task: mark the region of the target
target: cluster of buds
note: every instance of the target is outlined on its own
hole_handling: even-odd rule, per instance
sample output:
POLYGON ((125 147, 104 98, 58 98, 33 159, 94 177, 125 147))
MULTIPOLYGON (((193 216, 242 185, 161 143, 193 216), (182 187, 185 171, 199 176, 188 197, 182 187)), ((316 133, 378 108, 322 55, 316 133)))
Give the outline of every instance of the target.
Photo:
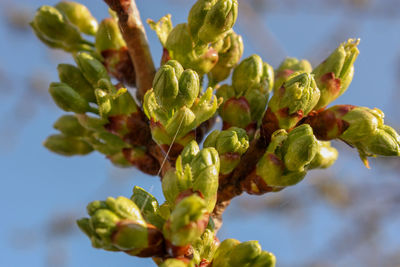
POLYGON ((204 147, 214 147, 219 154, 220 162, 220 175, 227 175, 233 171, 240 162, 241 157, 247 150, 249 146, 249 139, 244 129, 235 127, 232 127, 228 129, 223 131, 216 130, 209 134, 204 143, 204 147))
POLYGON ((200 150, 198 145, 195 141, 191 141, 184 149, 176 161, 176 168, 168 171, 164 176, 162 183, 163 192, 171 212, 169 218, 164 226, 164 233, 167 239, 173 246, 180 247, 184 247, 192 243, 203 234, 209 221, 209 215, 213 210, 216 203, 218 184, 218 179, 220 164, 218 153, 215 149, 211 147, 200 150))
POLYGON ((238 5, 237 0, 198 0, 190 10, 187 23, 180 23, 173 28, 170 15, 165 16, 157 22, 150 20, 148 22, 153 30, 155 30, 164 48, 163 62, 165 62, 170 59, 178 60, 182 64, 185 69, 190 68, 202 75, 209 72, 214 67, 218 60, 218 52, 214 47, 209 45, 223 40, 226 35, 230 32, 236 20, 238 11, 238 5))
POLYGON ((216 93, 218 97, 222 97, 224 101, 219 110, 219 113, 223 120, 224 126, 223 124, 224 129, 234 126, 246 129, 246 130, 250 137, 253 136, 257 126, 257 122, 261 119, 268 101, 269 94, 273 87, 274 81, 274 72, 272 67, 266 63, 257 55, 253 55, 243 60, 234 70, 232 78, 232 85, 223 85, 217 89, 216 93))
POLYGON ((259 267, 275 267, 276 260, 275 256, 271 252, 263 251, 258 241, 251 241, 241 242, 235 239, 225 239, 219 246, 214 255, 214 258, 212 262, 212 267, 240 267, 244 266, 259 267))
MULTIPOLYGON (((79 228, 90 238, 93 247, 111 251, 122 251, 130 255, 141 257, 147 257, 163 255, 165 247, 162 233, 157 227, 146 221, 142 214, 143 208, 150 206, 157 212, 158 206, 154 206, 154 197, 150 196, 149 204, 141 207, 136 203, 130 199, 123 197, 114 198, 110 197, 103 201, 93 201, 87 207, 87 211, 90 218, 83 218, 77 221, 79 228)), ((141 199, 137 202, 145 202, 148 200, 139 198, 141 199)))
POLYGON ((50 84, 49 92, 57 105, 65 111, 70 111, 77 114, 63 116, 53 126, 62 133, 50 136, 44 143, 49 150, 64 155, 83 155, 95 150, 105 155, 115 164, 119 166, 130 166, 134 165, 146 173, 155 174, 158 167, 158 162, 148 154, 143 141, 149 138, 149 133, 141 129, 145 128, 138 123, 141 113, 132 97, 126 88, 118 88, 113 85, 103 64, 89 53, 79 52, 74 56, 77 66, 62 63, 58 67, 60 82, 50 84), (100 115, 100 117, 88 116, 88 112, 100 115), (96 108, 91 105, 96 104, 96 108))
POLYGON ((89 51, 93 50, 93 44, 82 37, 81 33, 92 35, 96 33, 98 26, 96 19, 91 14, 89 10, 85 6, 75 2, 62 1, 55 6, 43 6, 38 9, 33 20, 30 25, 40 40, 51 48, 55 48, 62 49, 69 52, 75 52, 83 50, 89 51))
POLYGON ((266 151, 262 157, 258 162, 254 171, 242 184, 243 188, 250 194, 261 194, 272 191, 279 191, 288 186, 294 185, 301 181, 305 176, 309 168, 326 168, 333 164, 337 158, 338 152, 327 143, 319 142, 313 133, 313 129, 306 123, 295 128, 288 133, 283 129, 277 130, 272 134, 271 141, 266 151))
POLYGON ((179 62, 174 60, 170 60, 158 70, 153 82, 153 88, 148 91, 144 97, 144 111, 150 121, 151 132, 154 139, 166 152, 172 144, 173 149, 170 152, 171 158, 176 158, 182 150, 184 146, 196 138, 195 132, 195 128, 205 121, 211 118, 217 110, 219 104, 217 99, 212 93, 212 89, 208 88, 201 96, 200 91, 200 83, 198 74, 194 71, 189 69, 185 70, 179 62))
POLYGON ((337 105, 307 118, 305 122, 310 124, 315 130, 317 138, 321 140, 329 140, 337 138, 358 149, 360 156, 364 163, 368 166, 366 157, 378 155, 389 156, 400 156, 400 135, 391 127, 384 124, 384 115, 382 111, 376 108, 372 109, 364 107, 358 107, 350 105, 337 105))

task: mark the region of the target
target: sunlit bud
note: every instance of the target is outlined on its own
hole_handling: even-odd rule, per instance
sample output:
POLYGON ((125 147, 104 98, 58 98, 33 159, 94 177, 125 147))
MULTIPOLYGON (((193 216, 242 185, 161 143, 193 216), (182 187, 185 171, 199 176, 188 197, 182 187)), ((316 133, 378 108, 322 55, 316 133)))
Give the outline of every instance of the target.
POLYGON ((224 122, 226 122, 230 125, 242 128, 246 128, 246 126, 252 122, 251 115, 250 104, 244 96, 239 98, 231 98, 224 102, 219 112, 224 122))
POLYGON ((375 134, 374 134, 364 142, 364 150, 369 154, 374 154, 386 156, 400 156, 400 137, 398 133, 391 127, 383 124, 382 128, 377 130, 375 134))
POLYGON ((276 71, 275 75, 275 79, 274 90, 275 91, 281 87, 293 73, 298 72, 312 73, 312 67, 309 61, 305 60, 306 59, 300 60, 296 58, 286 58, 280 65, 276 71))
POLYGON ((85 99, 90 102, 95 102, 96 98, 94 93, 94 89, 90 83, 86 80, 79 68, 69 64, 59 64, 57 68, 59 76, 60 81, 67 84, 71 87, 77 92, 85 99))
POLYGON ((158 202, 155 197, 146 191, 142 188, 135 186, 133 190, 133 195, 131 196, 131 200, 137 205, 146 221, 156 226, 156 227, 161 229, 163 224, 164 224, 164 220, 162 218, 159 214, 159 206, 158 202))
POLYGON ((244 94, 246 90, 259 87, 263 73, 263 60, 257 55, 255 54, 245 59, 234 69, 232 79, 232 85, 236 91, 236 95, 244 94))
POLYGON ((333 147, 331 145, 329 141, 318 141, 318 149, 316 154, 314 158, 308 167, 309 169, 320 168, 327 168, 331 166, 337 160, 338 156, 338 151, 333 147))
POLYGON ((212 43, 217 41, 223 37, 233 26, 235 24, 238 12, 238 4, 237 0, 218 0, 212 8, 208 11, 206 16, 205 16, 203 24, 200 28, 198 32, 198 39, 206 43, 212 43))
POLYGON ((198 0, 192 7, 190 10, 188 17, 188 25, 192 38, 197 39, 198 32, 204 23, 205 18, 207 14, 215 4, 217 0, 198 0))
POLYGON ((261 251, 261 247, 258 242, 259 241, 247 241, 239 244, 233 248, 229 254, 229 262, 230 266, 235 267, 239 267, 244 266, 249 263, 250 263, 259 256, 262 250, 261 251))
POLYGON ((276 257, 271 253, 266 251, 262 251, 260 255, 251 263, 251 267, 275 267, 276 261, 276 257))
POLYGON ((49 87, 49 91, 54 101, 57 105, 59 107, 65 111, 71 111, 77 113, 96 112, 94 108, 90 107, 88 101, 83 98, 71 87, 64 83, 58 83, 52 82, 49 87))
POLYGON ((193 159, 200 151, 199 147, 196 141, 192 140, 188 145, 187 144, 181 153, 182 165, 183 166, 186 164, 190 163, 193 159))
POLYGON ((340 44, 338 48, 332 52, 332 54, 313 70, 313 74, 315 74, 315 79, 321 92, 321 96, 319 101, 315 108, 317 110, 326 106, 346 91, 352 80, 354 73, 354 63, 359 53, 359 51, 357 47, 360 41, 359 39, 350 39, 346 42, 340 44))
POLYGON ((90 133, 89 132, 89 131, 82 127, 75 115, 63 115, 53 124, 53 128, 57 129, 58 130, 63 134, 67 136, 73 136, 77 137, 84 136, 90 133))
POLYGON ((172 207, 174 206, 177 198, 180 193, 191 188, 192 186, 192 178, 191 171, 189 166, 185 167, 183 175, 179 173, 177 174, 175 170, 171 169, 167 171, 162 180, 162 187, 163 193, 169 205, 172 207))
POLYGON ((225 239, 219 246, 214 255, 213 263, 212 264, 213 267, 228 267, 229 255, 232 250, 241 242, 235 239, 225 239))
POLYGON ((82 32, 91 35, 95 35, 98 27, 97 21, 92 15, 86 6, 76 2, 70 1, 60 1, 55 7, 65 15, 69 21, 77 27, 82 32))
POLYGON ((76 117, 81 125, 86 129, 90 131, 100 131, 104 130, 104 126, 108 121, 105 119, 94 117, 89 116, 85 114, 76 114, 76 117))
POLYGON ((46 148, 55 153, 66 156, 85 155, 93 151, 92 146, 86 142, 76 137, 71 136, 67 136, 60 134, 55 135, 51 135, 45 140, 43 144, 46 148))
POLYGON ((283 158, 285 166, 289 171, 297 171, 301 172, 305 170, 305 168, 314 158, 317 152, 318 148, 318 142, 314 135, 311 127, 307 124, 303 124, 293 129, 288 135, 286 139, 282 148, 283 154, 283 158))
POLYGON ((205 201, 200 197, 196 195, 192 195, 185 198, 179 202, 173 210, 170 216, 168 221, 165 223, 163 231, 164 236, 175 246, 183 246, 187 245, 191 243, 201 236, 205 229, 208 221, 208 218, 205 201))
POLYGON ((121 48, 126 46, 126 44, 119 29, 118 23, 115 19, 111 18, 105 18, 100 24, 98 30, 96 34, 95 43, 96 50, 100 53, 107 50, 113 49, 117 50, 121 48))
POLYGON ((70 23, 62 13, 57 9, 53 7, 49 6, 41 6, 37 11, 33 20, 30 24, 33 29, 38 37, 42 40, 48 45, 55 48, 60 48, 64 49, 68 51, 74 51, 79 50, 80 45, 84 44, 83 40, 78 29, 70 23))
POLYGON ((107 71, 103 64, 98 60, 88 53, 84 52, 78 52, 75 56, 74 58, 77 64, 83 75, 86 79, 94 88, 98 88, 98 84, 101 79, 105 79, 108 80, 110 79, 107 73, 107 71))
POLYGON ((274 94, 268 104, 268 106, 277 118, 280 128, 288 130, 292 128, 305 116, 312 110, 318 101, 320 94, 319 90, 316 85, 313 75, 305 73, 298 74, 295 74, 286 81, 283 86, 278 89, 274 94))

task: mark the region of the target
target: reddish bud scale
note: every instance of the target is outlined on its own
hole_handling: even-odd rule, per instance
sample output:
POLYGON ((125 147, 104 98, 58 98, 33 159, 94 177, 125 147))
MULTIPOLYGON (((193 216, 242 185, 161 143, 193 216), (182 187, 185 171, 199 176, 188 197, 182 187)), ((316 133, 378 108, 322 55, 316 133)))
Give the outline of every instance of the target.
POLYGON ((205 259, 202 259, 199 264, 199 265, 196 266, 198 267, 205 267, 209 266, 210 262, 205 259))
POLYGON ((170 59, 171 61, 171 58, 167 49, 165 48, 163 48, 163 52, 162 54, 160 66, 161 64, 161 66, 168 62, 170 59))
POLYGON ((152 156, 148 153, 143 155, 140 157, 136 157, 134 151, 133 153, 133 149, 128 148, 124 148, 122 152, 126 160, 143 172, 152 175, 157 175, 160 165, 158 161, 152 156))
POLYGON ((114 49, 108 49, 100 52, 104 59, 103 63, 107 70, 109 74, 113 76, 118 80, 123 83, 132 86, 136 86, 136 79, 135 70, 130 57, 127 47, 122 47, 118 50, 114 49))
POLYGON ((320 81, 325 87, 328 91, 332 98, 332 99, 336 99, 339 95, 341 87, 341 79, 335 77, 335 75, 332 71, 321 76, 320 81))
POLYGON ((283 78, 281 77, 286 78, 287 78, 295 72, 294 70, 289 69, 285 69, 281 71, 278 71, 275 77, 276 79, 283 78))
POLYGON ((265 182, 261 177, 257 175, 255 169, 246 179, 241 182, 241 186, 242 190, 248 193, 248 194, 259 195, 274 191, 274 188, 267 185, 265 182))
POLYGON ((270 142, 272 133, 279 129, 279 123, 276 115, 270 110, 269 106, 263 118, 261 128, 261 134, 268 144, 270 142))
POLYGON ((339 118, 347 114, 351 110, 356 107, 352 105, 338 105, 334 110, 330 109, 319 112, 314 113, 305 119, 304 123, 309 124, 313 129, 314 135, 320 140, 331 140, 337 138, 349 127, 349 123, 339 118))

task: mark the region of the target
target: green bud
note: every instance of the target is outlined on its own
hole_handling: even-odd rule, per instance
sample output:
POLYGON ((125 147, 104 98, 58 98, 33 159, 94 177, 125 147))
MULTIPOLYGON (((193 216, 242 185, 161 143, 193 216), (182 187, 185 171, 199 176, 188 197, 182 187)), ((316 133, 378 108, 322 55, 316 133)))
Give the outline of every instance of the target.
POLYGON ((128 219, 134 221, 139 224, 143 225, 147 225, 143 218, 140 210, 135 203, 131 200, 125 197, 120 196, 116 198, 108 197, 105 202, 109 209, 119 216, 124 219, 128 219))
POLYGON ((236 95, 243 95, 246 90, 253 88, 257 88, 260 84, 261 78, 263 74, 263 60, 257 55, 255 54, 245 59, 234 69, 232 79, 232 85, 235 89, 236 95))
POLYGON ((105 201, 101 201, 97 200, 89 203, 86 208, 87 210, 88 215, 93 216, 97 210, 102 209, 108 209, 108 207, 105 201))
POLYGON ((93 228, 95 233, 106 243, 111 243, 111 236, 115 229, 116 229, 116 224, 122 219, 113 212, 107 209, 100 209, 94 212, 94 213, 91 217, 91 224, 93 228))
POLYGON ((71 111, 77 113, 93 112, 96 113, 95 109, 89 106, 89 103, 83 98, 71 87, 64 83, 56 83, 54 82, 50 84, 49 91, 54 101, 57 105, 59 107, 65 111, 71 111))
POLYGON ((76 117, 80 124, 86 129, 90 131, 100 131, 104 130, 104 125, 109 122, 108 121, 107 119, 98 118, 89 116, 85 114, 76 114, 76 117))
POLYGON ((284 155, 283 159, 286 167, 289 171, 295 171, 304 172, 305 168, 314 158, 317 152, 318 148, 318 142, 314 135, 311 127, 307 124, 303 124, 293 129, 288 135, 287 139, 286 139, 282 149, 284 155))
POLYGON ((70 24, 68 20, 63 15, 60 11, 53 7, 49 6, 41 6, 37 11, 33 20, 30 24, 33 29, 38 37, 42 40, 48 45, 55 48, 61 48, 67 51, 75 51, 80 49, 84 42, 77 28, 70 24))
POLYGON ((312 67, 309 61, 302 59, 304 60, 299 60, 296 58, 286 58, 280 65, 276 71, 274 90, 275 91, 281 87, 293 73, 298 72, 312 73, 312 67))
POLYGON ((322 93, 319 101, 315 108, 319 109, 324 107, 341 95, 346 91, 352 80, 354 73, 354 63, 359 53, 359 51, 357 47, 360 41, 359 39, 349 39, 348 41, 341 44, 339 46, 332 54, 313 70, 318 87, 322 93))
POLYGON ((71 87, 77 92, 85 99, 90 102, 95 102, 96 98, 94 93, 94 89, 91 85, 85 78, 79 68, 69 64, 59 64, 57 68, 59 76, 60 81, 67 84, 71 87))
POLYGON ((189 55, 193 54, 193 42, 190 35, 188 31, 188 27, 186 23, 182 23, 175 26, 169 34, 164 47, 168 49, 169 55, 172 59, 179 61, 182 65, 186 67, 186 66, 190 60, 189 55))
POLYGON ((330 142, 326 141, 326 142, 322 141, 318 141, 318 149, 316 154, 314 158, 308 167, 309 169, 322 168, 322 169, 330 167, 336 160, 338 156, 338 151, 333 147, 331 147, 330 142))
POLYGON ((192 177, 190 168, 188 165, 185 169, 183 174, 174 172, 176 170, 171 169, 166 172, 162 180, 162 187, 163 193, 167 201, 171 207, 173 207, 178 196, 182 192, 191 188, 192 186, 192 177))
POLYGON ((116 247, 121 250, 129 250, 131 254, 139 253, 142 249, 147 248, 149 243, 148 238, 148 230, 146 224, 140 224, 133 221, 126 220, 118 223, 115 231, 112 236, 112 244, 116 247))
POLYGON ((175 71, 175 68, 169 65, 165 64, 158 70, 153 81, 153 88, 157 103, 161 106, 168 108, 173 107, 175 102, 179 91, 179 77, 175 71))
POLYGON ((163 267, 185 267, 189 266, 182 261, 177 259, 168 259, 165 261, 160 265, 158 266, 163 267))
POLYGON ((207 204, 207 209, 210 213, 214 208, 216 201, 218 186, 218 180, 219 176, 220 164, 218 153, 214 148, 210 147, 201 150, 193 159, 190 165, 192 170, 193 180, 193 190, 201 192, 207 204))
POLYGON ((214 255, 214 258, 212 264, 213 267, 229 267, 228 262, 230 252, 241 242, 235 239, 226 239, 220 244, 214 255))
POLYGON ((400 156, 400 135, 391 127, 383 124, 382 128, 377 130, 371 137, 367 139, 363 145, 365 147, 365 151, 369 154, 374 154, 386 156, 400 156))
POLYGON ((378 127, 383 126, 383 119, 384 115, 382 111, 376 108, 375 109, 371 109, 363 107, 356 107, 345 114, 341 119, 347 122, 350 126, 339 136, 344 140, 350 143, 353 143, 361 141, 369 137, 375 133, 378 127))
POLYGON ((181 153, 182 165, 183 166, 191 162, 193 159, 200 151, 199 147, 196 141, 192 140, 188 145, 187 144, 181 153))
POLYGON ((255 259, 261 254, 261 247, 258 242, 259 241, 247 241, 239 244, 232 249, 229 255, 229 262, 230 266, 235 267, 241 267, 252 262, 255 259))
POLYGON ((184 106, 175 112, 175 113, 171 118, 167 125, 165 127, 166 132, 167 132, 170 137, 176 136, 176 138, 179 138, 184 136, 197 125, 196 122, 196 114, 195 114, 188 108, 184 106))
POLYGON ((74 57, 75 60, 79 68, 82 72, 83 75, 86 79, 94 88, 98 88, 98 84, 101 79, 105 79, 108 80, 110 79, 107 73, 107 71, 103 64, 98 60, 88 53, 84 52, 78 52, 74 57))
POLYGON ((112 155, 117 153, 128 146, 121 138, 114 134, 104 131, 100 131, 102 132, 96 132, 92 134, 91 138, 87 139, 93 147, 95 149, 101 153, 102 153, 106 155, 112 155))
POLYGON ((214 232, 209 229, 206 229, 200 238, 195 241, 192 245, 195 251, 198 253, 199 259, 204 259, 211 262, 211 261, 218 246, 217 246, 214 232))
POLYGON ((221 132, 217 130, 213 131, 207 138, 204 143, 204 147, 215 147, 219 153, 221 169, 221 174, 228 174, 237 166, 240 161, 240 156, 245 153, 248 148, 249 144, 249 139, 246 133, 246 131, 241 128, 232 127, 227 130, 221 132))
POLYGON ((207 43, 213 43, 217 41, 223 37, 233 26, 235 24, 238 12, 238 4, 237 0, 218 0, 215 4, 207 13, 204 19, 204 21, 198 32, 198 37, 202 42, 207 43))
POLYGON ((60 134, 55 135, 51 135, 45 140, 43 144, 46 148, 55 153, 66 156, 80 155, 84 155, 88 154, 93 151, 93 147, 86 142, 78 138, 71 136, 67 136, 60 134))
POLYGON ((147 21, 151 29, 155 31, 163 47, 167 46, 166 45, 166 42, 169 35, 173 28, 173 27, 170 14, 167 14, 167 15, 161 18, 158 22, 154 22, 153 20, 149 19, 147 21))
POLYGON ((275 267, 276 261, 276 257, 271 253, 266 251, 262 251, 261 253, 255 260, 251 265, 251 267, 275 267))
POLYGON ((259 121, 264 113, 266 106, 268 102, 268 94, 266 95, 257 90, 248 90, 244 96, 248 102, 250 107, 251 119, 253 121, 259 121))
POLYGON ((95 35, 97 30, 98 26, 96 19, 95 19, 87 8, 87 7, 79 3, 70 1, 60 1, 55 7, 67 17, 68 21, 75 25, 81 32, 91 35, 95 35))
POLYGON ((313 75, 305 73, 298 74, 295 74, 288 79, 280 89, 275 92, 268 104, 269 107, 277 118, 280 128, 285 129, 290 129, 295 126, 298 122, 312 110, 318 101, 320 96, 320 92, 316 85, 313 75))
POLYGON ((173 245, 178 246, 183 246, 187 245, 191 243, 201 236, 205 229, 205 223, 204 228, 200 226, 204 224, 199 222, 205 219, 208 221, 208 216, 205 215, 207 211, 206 208, 206 203, 203 199, 196 195, 192 195, 185 198, 179 202, 173 210, 168 221, 164 226, 163 234, 173 245))
POLYGON ((63 134, 67 136, 70 136, 79 137, 87 135, 89 132, 83 127, 81 125, 76 117, 72 115, 63 115, 53 124, 53 128, 57 129, 58 130, 63 134))
POLYGON ((175 105, 175 106, 179 107, 184 106, 191 107, 193 104, 199 93, 200 89, 200 83, 198 74, 194 71, 189 69, 184 71, 180 77, 179 82, 179 90, 175 105))
POLYGON ((228 123, 229 125, 238 127, 245 128, 252 122, 250 105, 245 97, 240 97, 238 98, 231 98, 226 101, 221 108, 219 112, 224 122, 228 123))
POLYGON ((200 29, 204 23, 204 20, 207 14, 215 4, 217 0, 198 0, 192 7, 189 12, 188 19, 188 25, 190 33, 192 37, 192 38, 197 39, 197 36, 200 29))
POLYGON ((100 53, 107 50, 113 49, 118 50, 121 48, 126 46, 126 44, 119 29, 118 23, 115 19, 111 18, 105 18, 100 24, 98 30, 96 34, 95 43, 96 50, 100 53))
POLYGON ((196 127, 200 125, 202 123, 214 116, 214 115, 218 108, 221 103, 213 93, 213 91, 211 87, 209 87, 200 98, 196 99, 191 109, 195 115, 195 123, 196 127))
POLYGON ((211 80, 213 84, 215 84, 228 78, 232 68, 236 66, 240 59, 242 55, 243 51, 243 43, 242 38, 239 34, 238 36, 233 30, 228 33, 225 37, 222 42, 222 47, 218 51, 218 61, 209 74, 208 73, 209 80, 211 80))

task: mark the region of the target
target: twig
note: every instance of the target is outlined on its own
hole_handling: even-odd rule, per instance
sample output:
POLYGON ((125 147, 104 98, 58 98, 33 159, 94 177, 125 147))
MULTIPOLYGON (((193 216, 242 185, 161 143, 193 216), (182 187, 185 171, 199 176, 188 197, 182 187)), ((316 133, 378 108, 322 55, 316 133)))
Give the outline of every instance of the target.
POLYGON ((119 24, 123 37, 126 41, 129 53, 134 65, 136 75, 137 95, 138 99, 143 100, 144 93, 152 87, 152 83, 155 73, 155 69, 149 47, 145 30, 142 23, 138 9, 134 0, 103 0, 108 4, 111 9, 117 13, 119 24))

